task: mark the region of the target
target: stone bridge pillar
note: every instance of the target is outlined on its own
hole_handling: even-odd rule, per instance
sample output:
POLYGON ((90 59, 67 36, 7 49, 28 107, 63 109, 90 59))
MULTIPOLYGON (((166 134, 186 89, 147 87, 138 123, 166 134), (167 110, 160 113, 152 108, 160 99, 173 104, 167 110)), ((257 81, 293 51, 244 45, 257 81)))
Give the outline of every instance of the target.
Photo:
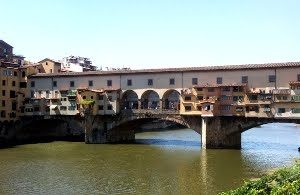
POLYGON ((142 105, 141 99, 139 99, 138 102, 138 109, 140 110, 141 109, 141 105, 142 105))
POLYGON ((202 128, 201 132, 202 142, 202 147, 205 148, 209 149, 220 148, 229 148, 240 149, 241 147, 241 134, 242 130, 240 129, 241 127, 238 120, 228 118, 216 117, 203 117, 202 120, 202 128))

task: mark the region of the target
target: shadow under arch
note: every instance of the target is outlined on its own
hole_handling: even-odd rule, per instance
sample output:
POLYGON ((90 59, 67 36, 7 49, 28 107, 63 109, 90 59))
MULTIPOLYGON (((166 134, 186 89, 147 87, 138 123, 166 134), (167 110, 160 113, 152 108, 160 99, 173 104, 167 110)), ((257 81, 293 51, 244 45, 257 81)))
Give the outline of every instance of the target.
POLYGON ((162 108, 164 109, 168 109, 179 110, 180 100, 180 94, 177 90, 173 89, 171 89, 167 90, 163 95, 162 100, 162 108))
POLYGON ((160 107, 160 99, 159 95, 156 91, 152 90, 146 90, 141 96, 141 109, 159 109, 160 107))
POLYGON ((132 90, 128 90, 126 91, 122 94, 121 103, 121 109, 125 110, 128 109, 138 109, 138 96, 136 92, 132 90))

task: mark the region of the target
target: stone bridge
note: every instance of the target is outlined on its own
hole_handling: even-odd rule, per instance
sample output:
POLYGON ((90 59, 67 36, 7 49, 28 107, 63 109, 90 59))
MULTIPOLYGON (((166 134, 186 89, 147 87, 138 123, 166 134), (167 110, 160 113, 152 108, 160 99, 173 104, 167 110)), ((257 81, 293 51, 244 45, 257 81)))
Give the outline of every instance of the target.
POLYGON ((300 124, 300 119, 283 119, 265 118, 243 117, 225 116, 205 117, 189 115, 180 115, 177 110, 147 109, 137 109, 129 110, 122 110, 121 113, 113 116, 108 115, 104 116, 96 115, 85 115, 84 117, 76 116, 51 116, 51 118, 37 117, 26 117, 14 124, 6 123, 0 123, 0 140, 4 137, 10 137, 16 139, 23 139, 34 138, 39 139, 42 137, 58 137, 71 136, 85 134, 85 143, 113 143, 132 142, 135 138, 135 131, 143 124, 157 120, 162 120, 171 121, 185 126, 194 130, 201 135, 202 148, 233 148, 237 149, 241 148, 241 133, 252 128, 263 124, 276 122, 283 123, 296 123, 300 124))
POLYGON ((300 120, 292 120, 267 118, 263 118, 226 116, 206 117, 187 115, 180 115, 177 110, 141 109, 134 109, 132 110, 123 110, 120 114, 113 117, 114 118, 106 117, 102 117, 94 116, 86 117, 86 143, 113 143, 134 141, 135 137, 135 130, 143 124, 159 119, 162 120, 171 121, 186 126, 186 127, 194 130, 201 135, 202 147, 205 148, 234 148, 238 149, 241 148, 241 133, 247 130, 264 124, 276 122, 285 122, 300 123, 300 120))

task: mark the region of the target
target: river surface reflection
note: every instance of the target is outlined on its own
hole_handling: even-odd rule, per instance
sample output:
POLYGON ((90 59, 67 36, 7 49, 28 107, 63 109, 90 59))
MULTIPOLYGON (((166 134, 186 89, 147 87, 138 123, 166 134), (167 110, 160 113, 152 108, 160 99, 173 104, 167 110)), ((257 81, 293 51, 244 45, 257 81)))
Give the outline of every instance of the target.
POLYGON ((146 132, 136 134, 136 144, 94 145, 88 145, 81 142, 58 142, 24 145, 0 150, 0 194, 214 194, 237 187, 242 184, 243 180, 260 176, 269 170, 291 164, 299 157, 298 148, 300 144, 300 128, 293 124, 268 124, 261 127, 252 129, 242 134, 242 150, 201 150, 200 136, 192 130, 186 129, 158 132, 146 132))

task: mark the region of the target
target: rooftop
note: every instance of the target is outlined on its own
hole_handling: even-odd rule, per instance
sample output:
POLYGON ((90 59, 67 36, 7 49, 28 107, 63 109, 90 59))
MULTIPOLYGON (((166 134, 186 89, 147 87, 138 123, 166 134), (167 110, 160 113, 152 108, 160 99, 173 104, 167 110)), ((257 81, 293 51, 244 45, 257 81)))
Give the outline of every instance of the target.
POLYGON ((5 45, 7 47, 13 48, 13 47, 4 41, 2 40, 0 40, 0 44, 5 45))
POLYGON ((172 68, 156 69, 152 69, 130 70, 124 70, 102 71, 98 71, 76 72, 72 72, 54 73, 44 74, 46 73, 41 73, 31 76, 32 77, 57 77, 78 76, 89 76, 106 75, 135 74, 156 73, 173 73, 180 72, 209 71, 227 71, 242 70, 261 69, 276 68, 280 69, 281 68, 296 67, 300 67, 300 62, 287 62, 283 63, 276 63, 254 64, 235 65, 213 66, 192 67, 180 68, 172 68))

